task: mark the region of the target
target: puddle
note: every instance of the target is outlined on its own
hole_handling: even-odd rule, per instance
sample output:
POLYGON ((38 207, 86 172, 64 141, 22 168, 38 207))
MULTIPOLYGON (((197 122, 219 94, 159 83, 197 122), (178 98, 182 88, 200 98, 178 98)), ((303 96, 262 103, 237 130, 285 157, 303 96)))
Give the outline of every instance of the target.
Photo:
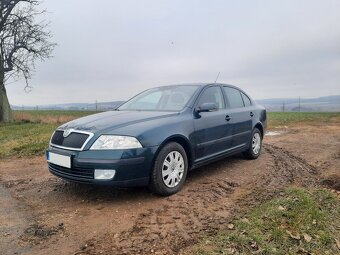
POLYGON ((265 135, 268 136, 275 136, 283 134, 281 133, 283 132, 275 131, 268 131, 268 133, 267 131, 265 135))

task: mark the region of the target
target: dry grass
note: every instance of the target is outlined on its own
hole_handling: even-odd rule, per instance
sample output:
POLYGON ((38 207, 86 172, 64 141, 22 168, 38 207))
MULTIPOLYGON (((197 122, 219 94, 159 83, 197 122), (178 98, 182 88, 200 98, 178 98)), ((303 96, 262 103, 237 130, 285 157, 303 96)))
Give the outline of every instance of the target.
POLYGON ((74 119, 80 117, 88 115, 95 113, 96 112, 90 111, 73 111, 51 110, 47 110, 35 111, 31 110, 33 111, 13 111, 14 119, 16 122, 31 123, 35 123, 56 124, 60 124, 65 123, 74 119))

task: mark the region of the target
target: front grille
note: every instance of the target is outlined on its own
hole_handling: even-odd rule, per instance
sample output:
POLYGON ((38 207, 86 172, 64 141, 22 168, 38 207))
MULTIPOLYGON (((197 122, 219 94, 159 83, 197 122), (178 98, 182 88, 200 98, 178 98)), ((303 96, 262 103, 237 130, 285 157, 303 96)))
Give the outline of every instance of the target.
POLYGON ((50 163, 48 163, 49 168, 52 173, 56 175, 67 179, 86 180, 93 180, 94 178, 94 169, 90 168, 74 168, 76 167, 71 168, 67 168, 57 165, 50 163))
POLYGON ((81 149, 87 139, 88 139, 89 135, 89 134, 73 132, 66 137, 63 136, 63 131, 59 130, 56 130, 51 140, 51 144, 54 145, 70 148, 79 149, 81 149))

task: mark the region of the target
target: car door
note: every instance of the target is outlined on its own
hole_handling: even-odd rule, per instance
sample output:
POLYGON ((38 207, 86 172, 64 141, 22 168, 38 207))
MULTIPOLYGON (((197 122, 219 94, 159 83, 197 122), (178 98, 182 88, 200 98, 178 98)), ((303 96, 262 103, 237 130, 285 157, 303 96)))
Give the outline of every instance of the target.
MULTIPOLYGON (((228 123, 230 126, 232 134, 232 148, 235 149, 243 147, 249 143, 252 130, 252 120, 253 114, 252 109, 250 104, 246 108, 244 101, 247 101, 242 98, 242 92, 236 88, 227 86, 223 86, 223 90, 227 101, 227 107, 228 111, 227 115, 229 120, 228 123)), ((246 95, 243 96, 247 97, 246 95)))
POLYGON ((227 122, 225 118, 226 114, 225 104, 223 94, 220 86, 215 85, 215 86, 206 87, 199 97, 194 107, 198 107, 204 103, 215 103, 219 108, 215 111, 195 113, 194 124, 195 129, 196 153, 196 157, 197 161, 206 159, 227 150, 227 149, 231 147, 231 130, 228 134, 227 122))

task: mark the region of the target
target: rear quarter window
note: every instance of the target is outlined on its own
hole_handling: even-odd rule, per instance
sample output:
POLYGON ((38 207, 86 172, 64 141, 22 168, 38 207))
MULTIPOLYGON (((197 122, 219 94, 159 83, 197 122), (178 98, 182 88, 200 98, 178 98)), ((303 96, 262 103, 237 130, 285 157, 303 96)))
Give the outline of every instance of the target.
POLYGON ((243 93, 241 92, 242 97, 244 102, 244 104, 247 108, 247 106, 251 106, 251 101, 249 97, 243 93))
POLYGON ((224 87, 224 90, 229 103, 230 108, 239 108, 244 107, 244 103, 242 98, 241 93, 240 91, 234 88, 228 87, 224 87))

